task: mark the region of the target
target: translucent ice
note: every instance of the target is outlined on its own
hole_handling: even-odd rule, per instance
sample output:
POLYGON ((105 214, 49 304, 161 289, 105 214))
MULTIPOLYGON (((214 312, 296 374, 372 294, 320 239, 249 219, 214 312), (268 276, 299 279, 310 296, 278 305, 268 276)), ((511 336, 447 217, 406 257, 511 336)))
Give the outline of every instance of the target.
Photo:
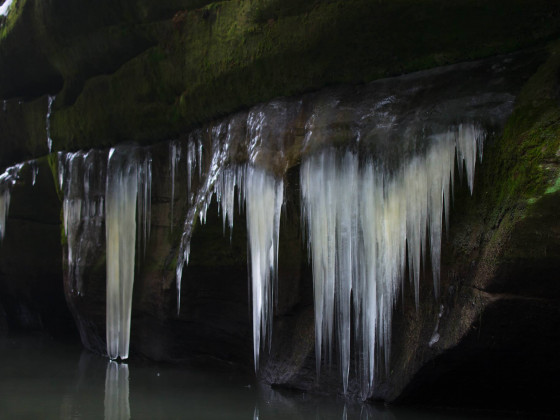
POLYGON ((128 359, 130 335, 130 324, 135 262, 135 249, 143 251, 149 234, 151 191, 151 160, 149 156, 143 156, 140 149, 128 147, 117 147, 111 149, 108 156, 105 216, 107 272, 107 301, 106 314, 107 332, 107 351, 110 358, 128 359))
POLYGON ((455 157, 466 169, 469 186, 472 192, 477 147, 481 146, 484 133, 473 125, 461 125, 442 134, 429 136, 421 147, 414 147, 419 153, 402 156, 399 162, 391 168, 385 163, 391 159, 386 156, 359 158, 357 153, 328 148, 305 159, 300 172, 302 211, 307 228, 308 245, 312 262, 314 291, 317 370, 319 373, 323 354, 329 360, 333 343, 337 343, 344 390, 347 391, 350 362, 350 327, 351 295, 353 299, 355 338, 360 347, 358 361, 363 393, 366 397, 373 386, 377 361, 381 358, 376 352, 381 348, 386 370, 388 368, 391 339, 392 312, 401 287, 406 268, 407 256, 417 302, 419 298, 420 268, 429 242, 434 285, 436 296, 439 286, 443 206, 449 204, 455 157))

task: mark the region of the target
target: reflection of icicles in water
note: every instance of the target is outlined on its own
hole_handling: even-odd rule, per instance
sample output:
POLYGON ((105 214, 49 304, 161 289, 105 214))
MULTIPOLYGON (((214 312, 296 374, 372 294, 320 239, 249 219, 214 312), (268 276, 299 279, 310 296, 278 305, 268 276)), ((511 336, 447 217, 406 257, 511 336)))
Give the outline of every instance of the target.
POLYGON ((83 275, 96 253, 96 248, 104 241, 103 230, 105 189, 106 181, 106 152, 91 150, 87 152, 59 153, 59 184, 63 194, 63 213, 64 229, 67 240, 68 275, 72 293, 79 295, 83 294, 83 275))
POLYGON ((415 155, 389 172, 382 159, 361 161, 353 152, 342 153, 329 149, 307 158, 301 166, 302 210, 307 228, 308 242, 312 262, 314 290, 317 370, 319 372, 322 354, 329 356, 336 330, 344 392, 347 390, 350 359, 350 324, 351 294, 353 298, 356 343, 361 343, 359 361, 363 397, 367 397, 373 386, 375 373, 375 363, 379 358, 375 351, 382 348, 386 370, 389 362, 391 335, 392 311, 405 273, 408 241, 408 262, 418 304, 421 260, 426 256, 426 229, 429 237, 434 286, 436 296, 439 286, 443 204, 449 204, 455 154, 458 158, 460 171, 465 165, 469 186, 472 192, 477 145, 481 147, 483 133, 472 125, 462 125, 455 130, 429 138, 425 154, 415 155))
POLYGON ((5 171, 0 177, 0 241, 2 241, 5 235, 6 225, 6 221, 9 211, 11 195, 11 189, 17 180, 19 173, 24 164, 20 164, 7 168, 5 171))
POLYGON ((39 173, 39 168, 37 164, 37 161, 33 160, 28 164, 30 164, 32 172, 32 185, 35 186, 38 173, 39 173))
POLYGON ((123 420, 130 419, 129 388, 129 369, 127 364, 110 361, 107 364, 105 384, 104 415, 104 420, 123 420))
POLYGON ((106 230, 107 278, 107 351, 110 358, 128 359, 130 332, 130 323, 135 261, 135 243, 139 250, 144 250, 149 234, 151 192, 151 157, 141 155, 141 149, 126 147, 115 147, 109 153, 107 169, 106 204, 105 208, 106 230))
POLYGON ((52 147, 51 128, 51 122, 50 120, 52 111, 52 107, 53 103, 57 96, 53 95, 49 95, 48 98, 48 104, 46 118, 46 130, 48 147, 49 153, 52 152, 52 147))

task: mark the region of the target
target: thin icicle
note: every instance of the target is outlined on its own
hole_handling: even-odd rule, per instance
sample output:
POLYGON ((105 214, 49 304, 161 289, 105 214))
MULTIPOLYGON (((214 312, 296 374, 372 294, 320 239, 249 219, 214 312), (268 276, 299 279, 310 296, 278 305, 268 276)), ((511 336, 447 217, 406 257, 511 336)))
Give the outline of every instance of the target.
POLYGON ((5 1, 0 7, 0 16, 7 16, 11 9, 11 8, 13 1, 14 0, 5 0, 5 1))
MULTIPOLYGON (((175 180, 177 168, 181 158, 181 143, 178 141, 171 141, 169 151, 170 170, 171 182, 171 190, 170 213, 170 230, 173 231, 174 219, 174 213, 175 191, 175 180)), ((189 174, 189 182, 190 180, 190 164, 188 168, 189 174)), ((190 188, 190 181, 189 183, 189 190, 190 188)))
POLYGON ((51 125, 51 120, 50 122, 52 111, 52 106, 56 98, 56 95, 49 95, 48 98, 48 104, 46 118, 46 127, 47 141, 49 153, 53 152, 52 151, 51 125))
POLYGON ((277 277, 277 269, 280 214, 283 202, 283 182, 272 175, 263 170, 249 166, 246 171, 245 183, 247 227, 250 257, 250 267, 252 290, 253 338, 255 371, 258 371, 260 350, 263 343, 267 340, 270 347, 273 316, 273 308, 277 277))
POLYGON ((39 172, 39 168, 37 164, 37 161, 33 160, 29 162, 31 163, 30 164, 32 173, 32 185, 35 186, 37 178, 39 172))
POLYGON ((106 328, 107 338, 107 352, 111 359, 119 358, 124 359, 128 358, 130 338, 130 324, 135 262, 135 248, 144 249, 149 233, 149 209, 151 177, 151 160, 149 156, 141 156, 140 149, 128 147, 117 147, 111 149, 108 156, 105 216, 106 224, 107 288, 106 328))

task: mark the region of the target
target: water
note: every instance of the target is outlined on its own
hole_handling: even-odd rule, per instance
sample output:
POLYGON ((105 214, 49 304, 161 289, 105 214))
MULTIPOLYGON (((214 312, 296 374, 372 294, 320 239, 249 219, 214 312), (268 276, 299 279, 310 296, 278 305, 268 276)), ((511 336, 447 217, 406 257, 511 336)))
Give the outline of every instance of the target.
POLYGON ((60 343, 44 337, 19 337, 15 338, 0 338, 0 399, 0 418, 7 419, 100 419, 111 420, 134 419, 174 419, 281 420, 285 419, 380 420, 448 420, 497 418, 490 416, 381 407, 358 403, 345 403, 342 399, 321 397, 295 392, 278 392, 266 386, 256 384, 250 368, 245 371, 235 366, 217 362, 200 361, 196 365, 182 366, 134 361, 121 365, 83 350, 77 343, 60 343))

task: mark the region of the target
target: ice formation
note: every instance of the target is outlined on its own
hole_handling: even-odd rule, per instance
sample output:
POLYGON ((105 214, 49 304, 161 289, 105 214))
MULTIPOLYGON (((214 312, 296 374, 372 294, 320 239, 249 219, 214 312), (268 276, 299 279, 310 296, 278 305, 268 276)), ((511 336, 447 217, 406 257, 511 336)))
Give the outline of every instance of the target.
MULTIPOLYGON (((188 263, 190 252, 190 241, 192 234, 192 230, 200 211, 206 211, 207 207, 205 203, 210 201, 212 192, 212 180, 215 180, 215 176, 208 175, 205 181, 199 180, 201 183, 196 194, 191 191, 194 173, 198 166, 198 177, 201 178, 202 174, 202 142, 196 138, 197 132, 189 137, 187 153, 187 185, 188 203, 189 205, 181 239, 181 247, 179 252, 176 270, 177 306, 177 314, 180 314, 181 299, 181 292, 182 274, 184 265, 188 263)), ((218 170, 215 166, 213 170, 218 170)))
POLYGON ((181 143, 178 141, 171 141, 169 147, 169 154, 171 185, 170 215, 170 230, 173 231, 174 215, 175 189, 175 184, 176 172, 178 168, 178 164, 181 158, 181 143))
MULTIPOLYGON (((267 168, 259 166, 256 156, 264 150, 261 143, 271 128, 281 132, 285 126, 257 107, 255 111, 235 116, 203 130, 196 131, 189 137, 187 159, 189 198, 189 206, 184 226, 176 273, 177 285, 177 308, 180 309, 180 290, 184 265, 188 263, 190 248, 190 240, 197 217, 201 223, 205 223, 208 207, 215 196, 222 216, 224 235, 228 227, 231 235, 234 223, 234 210, 236 195, 240 208, 245 205, 248 237, 248 260, 252 301, 253 339, 255 369, 258 369, 260 350, 266 342, 270 344, 274 299, 276 287, 280 212, 283 202, 283 181, 267 168), (192 174, 198 166, 198 180, 195 188, 196 194, 191 193, 192 174), (237 159, 241 154, 245 161, 238 163, 237 159), (205 139, 207 148, 203 150, 202 145, 205 139)), ((274 103, 271 107, 278 114, 282 114, 283 108, 279 113, 274 103)))
POLYGON ((46 127, 47 141, 49 153, 52 152, 52 148, 51 127, 51 121, 50 121, 52 110, 52 106, 56 97, 55 95, 49 95, 48 98, 48 104, 46 118, 46 127))
MULTIPOLYGON (((249 245, 252 300, 253 328, 254 363, 257 372, 259 364, 259 354, 262 342, 268 338, 268 345, 270 349, 273 315, 273 307, 277 288, 278 248, 281 208, 283 203, 283 182, 272 175, 263 170, 250 166, 246 168, 245 181, 245 193, 247 228, 249 245)), ((229 202, 227 206, 233 207, 233 203, 229 202)))
POLYGON ((95 257, 97 246, 104 244, 104 236, 103 227, 105 212, 105 199, 107 152, 91 150, 86 152, 64 153, 60 152, 58 156, 59 184, 63 194, 63 215, 64 229, 67 241, 67 259, 68 275, 71 293, 78 295, 83 295, 83 277, 95 257))
POLYGON ((118 363, 114 361, 107 362, 105 385, 104 414, 104 420, 125 420, 130 419, 129 388, 129 369, 127 363, 118 363))
POLYGON ((117 147, 111 149, 108 156, 105 212, 107 270, 107 301, 106 305, 107 341, 107 352, 111 359, 119 358, 124 359, 128 358, 130 335, 130 324, 135 262, 135 251, 138 247, 138 253, 143 252, 148 239, 151 214, 151 159, 149 155, 141 156, 140 149, 128 147, 117 147))
POLYGON ((6 225, 6 221, 9 211, 11 195, 11 189, 17 180, 19 173, 24 164, 19 164, 14 166, 7 168, 4 173, 0 175, 0 242, 2 241, 5 235, 6 225))
POLYGON ((0 16, 7 16, 8 12, 9 13, 13 0, 5 0, 5 2, 1 5, 0 6, 0 16))
POLYGON ((320 371, 322 356, 330 360, 333 345, 337 342, 344 389, 346 393, 350 368, 351 307, 354 311, 354 334, 359 347, 358 360, 362 391, 366 397, 374 384, 377 361, 383 360, 387 370, 390 356, 392 312, 405 275, 407 258, 418 304, 420 271, 429 243, 435 293, 439 285, 443 206, 448 206, 456 156, 460 172, 465 166, 469 187, 472 193, 477 148, 481 151, 483 132, 474 125, 464 124, 441 134, 431 135, 425 140, 426 144, 415 149, 425 151, 403 157, 393 168, 387 166, 385 156, 359 158, 358 153, 330 148, 305 158, 300 171, 302 211, 307 228, 308 245, 312 264, 314 292, 317 370, 320 371))

